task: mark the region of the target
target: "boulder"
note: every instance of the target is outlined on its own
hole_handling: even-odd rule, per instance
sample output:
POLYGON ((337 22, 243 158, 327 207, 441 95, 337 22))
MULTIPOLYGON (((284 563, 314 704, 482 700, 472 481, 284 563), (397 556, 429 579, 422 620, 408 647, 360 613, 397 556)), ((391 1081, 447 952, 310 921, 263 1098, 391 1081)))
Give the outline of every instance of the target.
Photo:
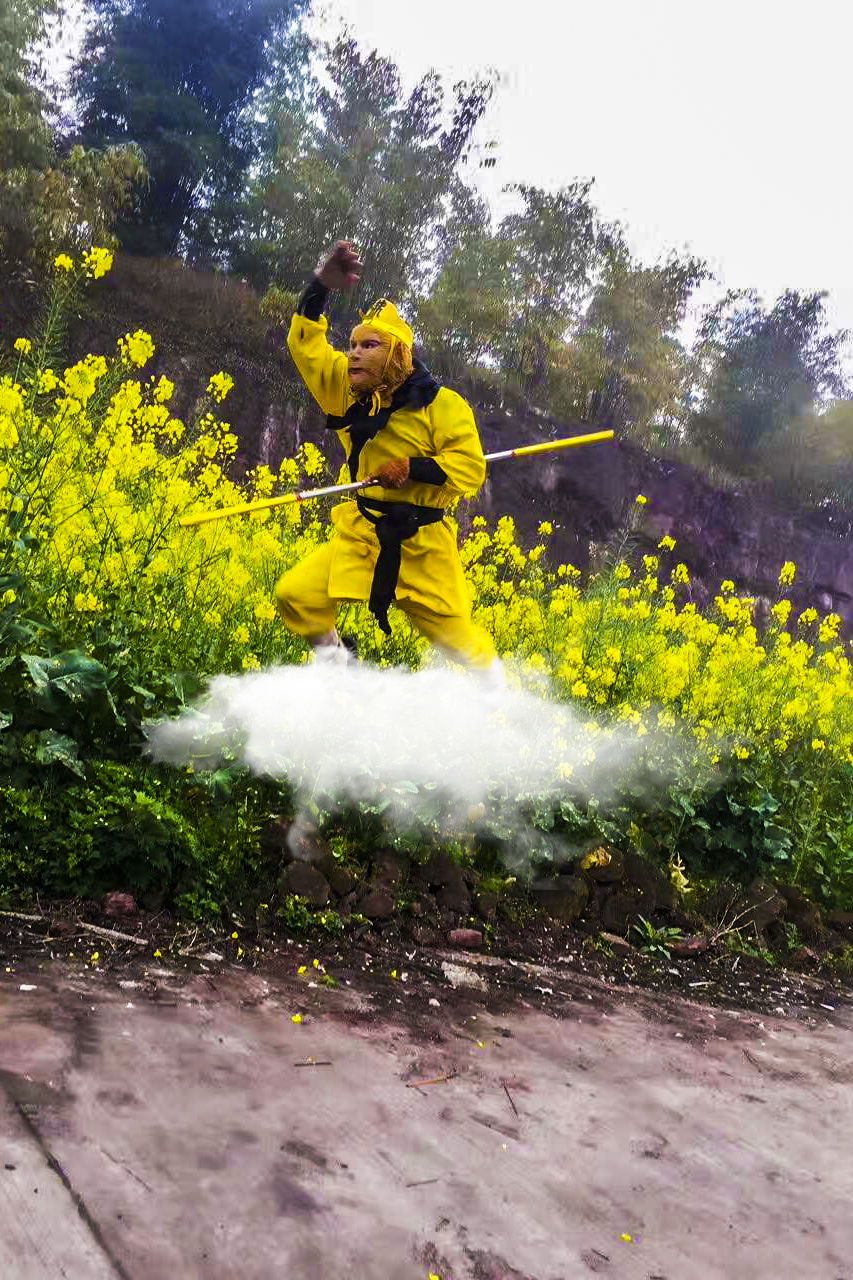
POLYGON ((279 858, 286 862, 292 861, 294 856, 289 841, 289 835, 292 824, 291 820, 278 817, 269 822, 261 831, 259 839, 262 852, 267 856, 279 858))
POLYGON ((662 867, 645 856, 637 848, 631 848, 624 856, 624 883, 637 889, 642 897, 641 912, 647 916, 658 910, 671 910, 675 902, 675 891, 670 879, 662 867))
POLYGON ((601 846, 589 853, 581 865, 584 873, 592 882, 603 884, 615 884, 622 880, 625 868, 624 857, 618 850, 601 846))
POLYGON ((750 920, 760 932, 765 929, 772 923, 784 917, 786 910, 786 901, 771 882, 760 877, 752 882, 747 891, 747 906, 750 912, 750 920))
POLYGON ((359 906, 360 913, 372 921, 381 921, 388 920, 393 916, 395 905, 393 897, 387 889, 381 887, 377 887, 370 890, 359 906))
POLYGON ((458 914, 466 914, 470 911, 471 899, 467 886, 460 875, 454 880, 447 883, 437 890, 436 897, 439 907, 458 914))
POLYGON ((324 867, 324 872, 329 883, 331 889, 336 896, 342 898, 349 894, 356 886, 359 879, 351 869, 332 859, 330 865, 324 867))
POLYGON ((434 888, 443 886, 459 878, 462 870, 458 864, 444 851, 438 851, 433 853, 428 861, 422 869, 421 876, 425 883, 434 888))
POLYGON ((853 912, 841 910, 834 910, 827 913, 826 918, 826 922, 834 929, 845 935, 853 937, 853 912))
POLYGON ((485 920, 492 920, 495 918, 498 904, 498 894, 489 892, 482 892, 476 895, 475 903, 478 914, 485 920))
POLYGON ((329 883, 320 871, 306 862, 295 861, 288 866, 282 876, 282 885, 287 893, 303 897, 315 907, 320 908, 328 904, 330 891, 329 883))
POLYGON ((803 935, 811 939, 820 938, 824 931, 819 909, 806 895, 800 887, 793 885, 777 884, 776 888, 786 903, 785 919, 794 924, 803 935))
POLYGON ((377 884, 392 885, 397 885, 405 878, 407 867, 403 856, 392 850, 383 850, 375 858, 373 864, 373 879, 377 884))
POLYGON ((578 876, 559 876, 551 879, 535 881, 531 886, 531 894, 539 906, 552 918, 564 924, 571 924, 582 914, 589 900, 589 888, 585 878, 578 876))

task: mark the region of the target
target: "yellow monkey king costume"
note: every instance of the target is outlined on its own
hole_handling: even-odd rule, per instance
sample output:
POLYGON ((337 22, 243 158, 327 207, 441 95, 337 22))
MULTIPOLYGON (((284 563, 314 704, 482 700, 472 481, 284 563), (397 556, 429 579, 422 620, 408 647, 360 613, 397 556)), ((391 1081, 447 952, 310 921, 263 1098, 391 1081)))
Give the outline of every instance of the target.
POLYGON ((352 387, 348 357, 328 344, 328 321, 322 313, 328 291, 315 277, 301 298, 289 330, 288 347, 303 380, 342 443, 352 481, 374 477, 384 464, 403 459, 409 475, 401 488, 368 487, 356 498, 339 503, 331 512, 335 531, 330 541, 285 574, 275 590, 281 618, 294 633, 311 638, 333 631, 338 603, 366 600, 383 631, 390 632, 386 611, 393 600, 425 636, 467 667, 490 668, 496 659, 491 637, 472 623, 470 599, 458 551, 456 524, 448 518, 447 507, 477 493, 485 477, 485 461, 473 413, 464 398, 438 383, 422 363, 412 358, 413 333, 389 301, 377 302, 353 331, 353 342, 375 335, 379 344, 359 357, 361 371, 370 374, 371 389, 360 393, 352 387))

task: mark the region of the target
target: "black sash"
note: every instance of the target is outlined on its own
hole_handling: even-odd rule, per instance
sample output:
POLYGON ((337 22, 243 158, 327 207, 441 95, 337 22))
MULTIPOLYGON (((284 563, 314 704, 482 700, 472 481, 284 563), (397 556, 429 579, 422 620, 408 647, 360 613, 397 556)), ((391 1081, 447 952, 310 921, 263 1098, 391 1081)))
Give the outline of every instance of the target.
POLYGON ((442 509, 401 502, 391 502, 370 499, 359 496, 355 499, 360 513, 375 526, 380 549, 371 586, 369 607, 382 631, 389 635, 391 630, 388 620, 388 610, 395 597, 401 562, 402 543, 416 534, 421 527, 442 520, 446 514, 442 509))

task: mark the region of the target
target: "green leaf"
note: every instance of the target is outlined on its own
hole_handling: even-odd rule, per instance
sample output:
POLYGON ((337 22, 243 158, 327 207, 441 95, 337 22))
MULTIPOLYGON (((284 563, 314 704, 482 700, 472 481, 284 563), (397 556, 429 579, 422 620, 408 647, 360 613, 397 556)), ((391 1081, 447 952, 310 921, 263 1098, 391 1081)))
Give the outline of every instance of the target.
POLYGON ((38 735, 38 743, 35 753, 36 762, 45 765, 61 764, 85 781, 85 771, 78 758, 78 749, 77 744, 72 738, 49 729, 40 731, 38 735))

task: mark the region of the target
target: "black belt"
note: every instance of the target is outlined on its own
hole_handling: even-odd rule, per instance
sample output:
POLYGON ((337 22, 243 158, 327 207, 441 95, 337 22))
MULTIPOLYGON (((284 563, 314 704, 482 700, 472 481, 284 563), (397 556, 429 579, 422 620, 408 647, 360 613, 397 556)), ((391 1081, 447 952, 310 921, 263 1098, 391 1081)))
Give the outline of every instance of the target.
POLYGON ((371 587, 369 608, 385 634, 391 634, 387 611, 394 599, 400 571, 402 543, 416 534, 421 527, 441 521, 445 515, 445 510, 406 503, 368 499, 358 496, 356 502, 360 513, 374 525, 380 548, 371 587))

